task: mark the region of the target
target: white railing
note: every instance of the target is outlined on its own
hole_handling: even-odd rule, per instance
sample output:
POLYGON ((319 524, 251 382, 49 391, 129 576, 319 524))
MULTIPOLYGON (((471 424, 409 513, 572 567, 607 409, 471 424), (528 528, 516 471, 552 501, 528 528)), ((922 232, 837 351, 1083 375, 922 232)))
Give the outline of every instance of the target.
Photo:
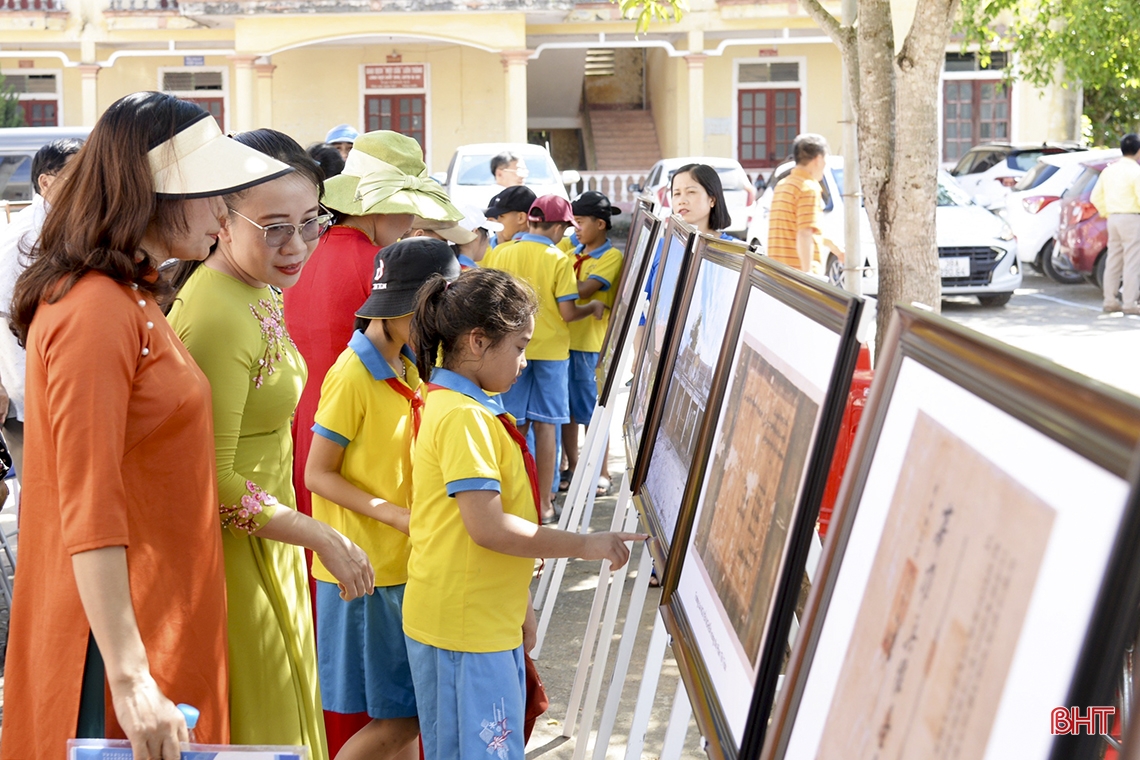
POLYGON ((610 199, 611 203, 620 207, 627 213, 631 208, 639 193, 629 191, 630 185, 644 185, 648 172, 631 171, 605 172, 581 172, 581 181, 567 187, 572 198, 578 194, 587 190, 594 190, 602 192, 610 199))

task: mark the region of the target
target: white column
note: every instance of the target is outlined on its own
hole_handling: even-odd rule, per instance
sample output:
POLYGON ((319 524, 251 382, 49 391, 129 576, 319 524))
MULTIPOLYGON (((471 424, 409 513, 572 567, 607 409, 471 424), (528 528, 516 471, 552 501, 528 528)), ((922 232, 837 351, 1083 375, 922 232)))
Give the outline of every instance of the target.
POLYGON ((689 110, 689 156, 705 156, 704 137, 704 66, 707 56, 701 52, 685 56, 688 72, 689 110))
POLYGON ((247 131, 256 128, 254 121, 255 107, 254 65, 257 56, 247 55, 236 55, 231 57, 235 70, 235 85, 233 94, 234 112, 233 129, 238 132, 247 131))
POLYGON ((81 76, 82 118, 82 126, 89 127, 95 125, 98 117, 97 84, 97 76, 101 67, 96 64, 82 64, 78 67, 81 76))
POLYGON ((273 127, 272 104, 273 97, 272 86, 272 76, 276 66, 268 62, 255 64, 254 68, 256 72, 257 82, 257 128, 269 128, 273 127))
POLYGON ((505 75, 506 118, 504 139, 508 142, 523 143, 527 142, 527 63, 532 51, 526 50, 511 50, 500 53, 505 75))

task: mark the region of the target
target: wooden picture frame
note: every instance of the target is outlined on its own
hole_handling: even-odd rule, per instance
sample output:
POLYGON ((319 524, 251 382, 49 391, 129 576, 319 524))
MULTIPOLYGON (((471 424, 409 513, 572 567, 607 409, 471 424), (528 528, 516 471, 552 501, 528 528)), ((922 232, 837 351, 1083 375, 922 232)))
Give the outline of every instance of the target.
POLYGON ((631 485, 637 491, 634 500, 650 538, 649 545, 658 574, 663 577, 668 565, 669 551, 675 533, 695 447, 710 396, 716 368, 732 318, 734 305, 746 267, 748 247, 739 241, 701 234, 697 238, 684 282, 679 284, 675 315, 676 324, 662 353, 657 378, 657 388, 647 416, 639 455, 633 467, 631 485), (674 374, 679 364, 685 371, 674 374))
POLYGON ((1140 479, 1140 400, 917 308, 897 306, 844 481, 783 689, 764 742, 750 745, 745 756, 776 760, 839 756, 857 757, 869 731, 884 756, 931 756, 925 749, 944 735, 958 756, 1081 760, 1099 757, 1100 736, 1049 734, 1053 708, 1111 705, 1125 647, 1135 631, 1140 603, 1140 479))
POLYGON ((632 220, 620 277, 614 285, 617 294, 598 359, 596 373, 601 404, 611 397, 612 385, 616 382, 615 371, 627 343, 629 332, 633 327, 634 313, 648 273, 654 245, 663 222, 645 202, 638 202, 632 220))
POLYGON ((752 714, 767 714, 774 699, 784 655, 858 351, 856 332, 863 305, 862 299, 750 251, 713 383, 713 390, 691 467, 663 586, 661 614, 673 639, 673 650, 710 758, 738 758, 748 744, 752 714))
MULTIPOLYGON (((678 296, 684 285, 692 259, 692 253, 697 231, 674 214, 666 222, 658 244, 659 259, 655 250, 653 258, 658 258, 650 300, 645 313, 645 324, 633 357, 633 376, 623 426, 628 468, 633 472, 641 455, 645 425, 660 387, 658 380, 661 358, 675 328, 678 296)), ((631 491, 636 492, 637 484, 630 480, 631 491)))

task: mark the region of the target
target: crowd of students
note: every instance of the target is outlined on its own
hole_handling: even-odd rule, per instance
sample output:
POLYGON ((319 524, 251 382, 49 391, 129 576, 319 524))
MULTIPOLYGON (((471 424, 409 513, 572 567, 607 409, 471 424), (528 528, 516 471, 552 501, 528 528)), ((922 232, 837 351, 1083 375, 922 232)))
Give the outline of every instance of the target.
MULTIPOLYGON (((21 542, 8 648, 1 757, 13 760, 62 757, 67 738, 126 736, 137 758, 177 759, 188 729, 176 701, 198 708, 197 742, 307 746, 315 759, 329 756, 323 712, 365 713, 370 721, 339 750, 338 758, 415 758, 420 735, 426 758, 522 757, 526 652, 534 643, 535 621, 528 591, 537 558, 579 557, 625 564, 638 533, 570 533, 551 528, 558 424, 572 468, 577 460, 577 424, 588 423, 597 395, 594 370, 621 269, 621 254, 607 236, 617 211, 601 193, 538 198, 522 184, 504 188, 484 212, 459 210, 427 175, 418 143, 393 131, 354 135, 340 174, 327 180, 318 163, 289 136, 266 128, 226 138, 204 109, 153 91, 124 97, 110 107, 60 175, 38 238, 25 245, 10 311, 12 330, 27 351, 21 542), (312 551, 316 633, 304 549, 312 551), (535 457, 525 442, 533 426, 535 457)), ((680 174, 705 189, 704 214, 723 203, 723 194, 690 168, 680 174)))

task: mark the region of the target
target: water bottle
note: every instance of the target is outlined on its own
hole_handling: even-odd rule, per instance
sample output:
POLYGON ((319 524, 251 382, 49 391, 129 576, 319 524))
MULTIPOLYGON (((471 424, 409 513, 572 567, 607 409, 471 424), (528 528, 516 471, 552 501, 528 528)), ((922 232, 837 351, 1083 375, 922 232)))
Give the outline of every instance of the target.
POLYGON ((196 743, 195 728, 199 718, 200 714, 199 710, 192 706, 181 703, 176 706, 181 712, 185 720, 188 730, 188 742, 192 744, 196 743))

